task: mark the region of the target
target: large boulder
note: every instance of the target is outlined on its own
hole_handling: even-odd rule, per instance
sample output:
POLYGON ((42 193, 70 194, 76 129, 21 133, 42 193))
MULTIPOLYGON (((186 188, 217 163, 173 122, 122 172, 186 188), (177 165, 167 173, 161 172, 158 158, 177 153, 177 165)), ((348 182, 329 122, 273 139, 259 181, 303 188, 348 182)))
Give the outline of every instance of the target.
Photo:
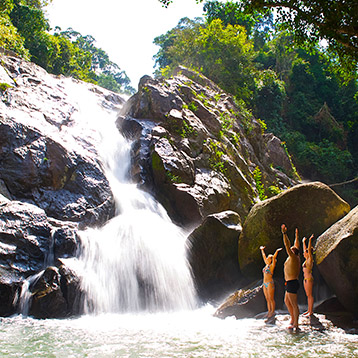
POLYGON ((245 217, 260 195, 272 195, 270 191, 281 190, 296 184, 295 172, 280 140, 271 136, 266 138, 263 134, 260 123, 236 104, 233 98, 204 76, 180 67, 175 76, 167 80, 156 80, 146 76, 141 79, 138 92, 126 102, 118 118, 118 126, 126 135, 134 140, 132 153, 133 165, 132 175, 142 187, 151 192, 164 206, 173 220, 188 228, 196 227, 207 215, 226 210, 236 211, 241 217, 245 217))
POLYGON ((353 210, 318 237, 315 247, 315 257, 318 268, 321 274, 330 288, 344 307, 358 317, 358 221, 358 207, 355 207, 353 210))
POLYGON ((114 204, 111 190, 99 162, 92 155, 85 156, 65 149, 63 145, 47 136, 43 131, 37 130, 0 114, 0 140, 1 144, 0 157, 0 176, 10 194, 13 199, 25 201, 32 203, 44 209, 48 215, 58 219, 74 221, 89 225, 99 225, 105 222, 109 217, 113 216, 114 204))
POLYGON ((22 281, 21 277, 15 273, 10 270, 5 269, 1 267, 0 268, 0 315, 1 317, 13 315, 16 311, 16 304, 14 303, 14 299, 19 296, 18 295, 21 289, 22 281))
MULTIPOLYGON (((288 228, 288 235, 293 245, 295 234, 295 229, 299 228, 300 243, 303 236, 309 237, 312 233, 317 237, 332 225, 344 216, 350 211, 350 206, 325 184, 318 182, 301 184, 289 189, 274 197, 256 204, 251 210, 243 226, 243 229, 239 239, 239 260, 240 268, 243 274, 252 279, 258 279, 261 275, 261 268, 263 264, 261 254, 259 248, 261 245, 266 246, 266 253, 272 253, 278 248, 283 246, 281 228, 281 224, 285 224, 288 228)), ((278 275, 282 271, 283 261, 287 256, 281 253, 278 256, 278 263, 276 269, 278 275)))
POLYGON ((18 303, 15 299, 19 296, 23 281, 35 275, 43 270, 49 265, 53 265, 61 257, 71 257, 75 255, 79 246, 78 229, 78 225, 68 222, 61 222, 47 217, 45 211, 31 204, 14 201, 5 201, 0 206, 0 294, 2 298, 0 312, 1 315, 10 315, 16 312, 18 303))
POLYGON ((240 279, 240 272, 237 259, 237 248, 238 238, 241 231, 241 224, 239 215, 231 211, 227 211, 210 215, 204 220, 202 224, 191 233, 188 238, 188 259, 191 266, 194 279, 199 297, 204 301, 213 300, 226 294, 236 288, 240 279))
POLYGON ((80 284, 80 280, 73 270, 72 270, 63 263, 59 268, 52 266, 47 267, 36 279, 29 287, 30 300, 26 303, 28 306, 27 313, 36 318, 62 318, 83 313, 83 298, 84 294, 80 284))
POLYGON ((50 216, 60 220, 79 222, 84 226, 98 226, 113 216, 115 208, 113 196, 96 148, 101 139, 98 133, 90 132, 78 105, 78 99, 74 94, 73 87, 77 85, 77 91, 87 96, 88 106, 92 103, 99 103, 106 109, 118 110, 124 100, 119 96, 96 86, 73 81, 65 78, 52 76, 40 67, 19 58, 3 56, 0 66, 0 81, 10 86, 1 93, 0 110, 0 180, 3 194, 10 199, 29 202, 43 209, 50 216))
POLYGON ((30 307, 28 313, 35 318, 60 318, 66 316, 67 306, 66 301, 63 296, 60 285, 60 276, 57 267, 47 267, 43 273, 29 288, 31 295, 31 300, 29 303, 30 307))

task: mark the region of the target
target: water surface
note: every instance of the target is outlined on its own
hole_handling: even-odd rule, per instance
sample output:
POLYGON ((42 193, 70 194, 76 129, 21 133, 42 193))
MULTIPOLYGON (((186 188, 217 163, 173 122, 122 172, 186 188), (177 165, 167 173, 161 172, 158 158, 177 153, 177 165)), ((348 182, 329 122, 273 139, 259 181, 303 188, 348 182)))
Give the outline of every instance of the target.
POLYGON ((323 332, 315 331, 291 333, 279 325, 267 327, 262 320, 250 319, 237 320, 233 318, 223 320, 213 317, 213 307, 208 306, 199 310, 166 313, 144 314, 107 314, 95 316, 89 315, 74 319, 54 320, 37 320, 20 316, 1 319, 0 332, 0 357, 96 357, 139 357, 152 358, 174 357, 178 358, 250 357, 358 357, 358 336, 344 333, 341 329, 332 327, 323 332))

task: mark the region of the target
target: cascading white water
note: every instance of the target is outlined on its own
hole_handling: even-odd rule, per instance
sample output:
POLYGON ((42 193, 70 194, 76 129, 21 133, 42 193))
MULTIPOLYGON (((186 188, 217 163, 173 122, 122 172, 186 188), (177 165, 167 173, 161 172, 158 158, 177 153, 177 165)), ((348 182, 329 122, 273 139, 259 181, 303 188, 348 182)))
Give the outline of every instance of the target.
POLYGON ((82 283, 88 297, 87 308, 89 312, 103 313, 116 312, 133 312, 145 309, 149 311, 186 309, 195 307, 195 291, 190 270, 186 261, 185 244, 185 237, 181 229, 171 222, 163 207, 148 194, 140 190, 127 180, 130 161, 130 144, 119 132, 115 124, 115 114, 102 110, 99 115, 99 105, 96 111, 88 109, 88 103, 93 103, 93 99, 83 98, 78 101, 79 106, 86 109, 81 115, 86 121, 101 137, 101 145, 98 149, 114 194, 119 214, 100 229, 89 229, 81 233, 82 249, 79 261, 82 273, 82 283))
POLYGON ((41 271, 29 277, 25 280, 23 281, 19 297, 15 296, 14 305, 16 305, 18 299, 19 305, 19 311, 23 314, 21 315, 27 316, 29 312, 30 304, 32 298, 32 294, 29 289, 32 284, 36 283, 36 282, 41 276, 44 272, 44 270, 41 271))

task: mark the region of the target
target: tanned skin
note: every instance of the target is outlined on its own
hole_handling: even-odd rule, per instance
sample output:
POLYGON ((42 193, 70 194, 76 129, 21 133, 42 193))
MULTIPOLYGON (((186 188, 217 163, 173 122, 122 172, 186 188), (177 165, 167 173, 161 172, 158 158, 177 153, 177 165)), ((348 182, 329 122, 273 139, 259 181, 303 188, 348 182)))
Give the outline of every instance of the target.
MULTIPOLYGON (((285 281, 298 280, 300 271, 301 265, 300 259, 298 254, 299 248, 298 230, 296 227, 295 236, 295 241, 292 247, 289 239, 287 235, 287 227, 282 223, 281 229, 283 236, 283 242, 288 256, 284 264, 284 275, 285 281)), ((289 329, 298 329, 298 325, 299 311, 297 300, 297 294, 288 292, 286 290, 285 295, 285 300, 284 300, 291 317, 289 329)))
POLYGON ((265 246, 261 246, 260 249, 262 256, 263 260, 268 268, 269 268, 270 272, 263 272, 263 283, 264 281, 263 290, 264 294, 267 304, 268 313, 267 315, 268 319, 275 315, 275 301, 274 297, 275 289, 273 278, 274 268, 275 270, 277 260, 277 256, 279 252, 282 248, 277 249, 273 256, 272 254, 266 256, 265 251, 265 246))
POLYGON ((308 248, 306 245, 306 237, 302 238, 303 248, 303 253, 305 260, 302 267, 304 276, 304 287, 307 297, 308 309, 303 315, 311 316, 313 313, 314 298, 313 295, 313 287, 314 281, 312 273, 313 265, 314 260, 313 259, 312 240, 313 236, 312 234, 310 238, 309 237, 308 248))

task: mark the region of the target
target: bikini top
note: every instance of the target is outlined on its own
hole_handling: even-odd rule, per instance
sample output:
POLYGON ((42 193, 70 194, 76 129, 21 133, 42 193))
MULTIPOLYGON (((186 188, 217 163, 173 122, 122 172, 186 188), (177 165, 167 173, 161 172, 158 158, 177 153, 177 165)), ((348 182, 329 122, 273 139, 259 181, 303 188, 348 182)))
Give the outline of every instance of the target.
POLYGON ((312 268, 310 269, 308 269, 306 265, 306 262, 304 262, 302 266, 304 268, 306 268, 309 270, 309 273, 312 273, 312 268))
POLYGON ((267 265, 263 268, 262 272, 268 274, 272 275, 272 274, 268 265, 267 265))

